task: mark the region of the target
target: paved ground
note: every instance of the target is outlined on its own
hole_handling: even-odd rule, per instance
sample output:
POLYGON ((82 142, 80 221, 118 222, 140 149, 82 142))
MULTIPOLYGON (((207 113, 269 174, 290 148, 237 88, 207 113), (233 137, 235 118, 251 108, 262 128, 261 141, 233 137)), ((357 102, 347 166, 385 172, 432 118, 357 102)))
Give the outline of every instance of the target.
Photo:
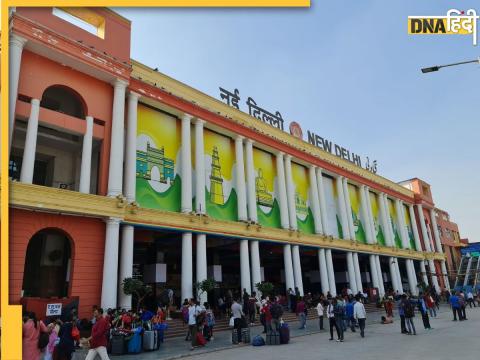
MULTIPOLYGON (((298 360, 302 359, 343 360, 348 356, 356 360, 397 359, 448 360, 460 357, 464 360, 480 359, 480 308, 467 310, 467 321, 461 322, 453 322, 450 310, 447 306, 443 306, 437 317, 430 320, 434 330, 428 331, 424 330, 421 319, 418 315, 414 318, 418 336, 401 335, 398 317, 393 325, 379 325, 380 314, 370 314, 367 323, 366 336, 363 340, 358 333, 345 332, 345 343, 338 343, 329 341, 328 324, 325 323, 327 329, 319 333, 317 321, 309 320, 306 330, 297 330, 298 322, 290 323, 292 341, 287 345, 255 347, 248 345, 232 345, 230 340, 231 332, 227 331, 216 333, 214 339, 203 348, 189 351, 189 343, 181 339, 167 339, 159 351, 150 352, 137 355, 111 356, 111 360, 131 360, 135 359, 148 360, 164 360, 184 357, 188 356, 191 360, 206 360, 227 359, 231 360, 260 359, 293 359, 298 360)), ((252 337, 262 332, 262 328, 254 326, 251 330, 252 337)), ((73 359, 77 360, 84 359, 85 353, 78 352, 73 359)))

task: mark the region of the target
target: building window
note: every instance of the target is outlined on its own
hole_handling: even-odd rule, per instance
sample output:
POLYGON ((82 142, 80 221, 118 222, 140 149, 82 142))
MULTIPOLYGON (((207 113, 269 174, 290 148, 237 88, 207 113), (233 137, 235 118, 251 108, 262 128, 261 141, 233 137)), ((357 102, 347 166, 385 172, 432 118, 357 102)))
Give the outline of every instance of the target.
POLYGON ((85 104, 80 95, 73 90, 67 87, 59 85, 55 85, 46 89, 43 94, 40 106, 45 108, 79 118, 84 119, 86 114, 85 104))
POLYGON ((26 253, 22 288, 24 297, 39 297, 43 298, 56 297, 64 297, 68 296, 68 292, 70 279, 71 253, 70 241, 62 231, 51 229, 46 229, 35 234, 29 241, 26 253))
POLYGON ((95 12, 91 10, 86 8, 79 7, 73 8, 64 7, 60 8, 53 8, 52 14, 94 35, 104 39, 105 35, 105 19, 95 12))
MULTIPOLYGON (((51 185, 47 183, 48 179, 48 161, 35 160, 34 167, 33 179, 32 183, 36 185, 49 186, 51 185)), ((13 154, 10 159, 9 164, 9 177, 13 180, 20 181, 20 175, 22 163, 22 157, 17 155, 13 154)))

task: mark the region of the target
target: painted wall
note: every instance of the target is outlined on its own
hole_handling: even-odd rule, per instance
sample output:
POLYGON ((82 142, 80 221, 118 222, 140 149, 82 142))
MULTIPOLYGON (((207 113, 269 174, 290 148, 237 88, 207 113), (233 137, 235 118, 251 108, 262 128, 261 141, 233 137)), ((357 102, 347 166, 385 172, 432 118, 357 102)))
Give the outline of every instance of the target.
POLYGON ((21 295, 26 252, 29 241, 38 231, 47 228, 55 228, 64 231, 71 240, 72 253, 71 280, 69 296, 79 296, 79 317, 90 317, 92 306, 99 304, 102 284, 103 258, 105 242, 105 223, 99 219, 76 217, 28 211, 17 209, 10 209, 10 234, 9 255, 10 259, 9 286, 9 301, 13 304, 19 304, 21 295))
POLYGON ((369 192, 370 200, 371 203, 374 226, 374 233, 378 244, 385 246, 386 245, 385 238, 385 233, 382 225, 381 224, 381 218, 379 204, 378 199, 376 194, 372 192, 369 192))
POLYGON ((331 177, 323 176, 324 187, 326 207, 327 213, 327 223, 328 229, 330 234, 337 238, 342 238, 343 233, 342 228, 340 221, 340 213, 338 207, 338 197, 334 180, 331 177))
MULTIPOLYGON (((421 252, 421 249, 416 249, 415 240, 413 230, 412 220, 410 217, 409 209, 407 205, 404 204, 403 207, 404 207, 405 219, 404 219, 408 237, 410 248, 416 250, 420 250, 421 252)), ((421 231, 420 229, 417 231, 421 231)))
POLYGON ((363 219, 363 215, 361 213, 361 208, 360 195, 358 187, 352 184, 348 184, 349 195, 352 209, 351 215, 353 220, 355 235, 356 240, 362 243, 366 243, 366 238, 365 227, 366 219, 363 219))
POLYGON ((292 176, 295 189, 295 198, 297 221, 297 225, 298 229, 305 233, 311 234, 315 233, 313 214, 311 207, 310 190, 310 183, 308 173, 308 169, 305 167, 296 163, 292 162, 292 176))
POLYGON ((394 201, 389 198, 387 200, 388 206, 389 220, 391 224, 393 232, 393 236, 394 244, 397 248, 403 248, 402 243, 400 235, 400 231, 398 227, 398 215, 394 203, 394 201))

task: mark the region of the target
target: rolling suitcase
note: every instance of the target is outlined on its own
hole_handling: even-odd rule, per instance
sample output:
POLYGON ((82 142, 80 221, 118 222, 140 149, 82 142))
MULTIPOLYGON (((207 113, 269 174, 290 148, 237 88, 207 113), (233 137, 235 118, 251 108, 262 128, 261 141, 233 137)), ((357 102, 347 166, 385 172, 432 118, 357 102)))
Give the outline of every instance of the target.
POLYGON ((287 344, 289 343, 290 335, 289 328, 287 324, 285 322, 280 328, 279 332, 280 334, 280 343, 283 344, 287 344))
POLYGON ((238 332, 237 329, 233 329, 232 332, 232 344, 238 344, 239 342, 238 336, 238 332))
POLYGON ((158 339, 158 335, 157 331, 149 330, 148 330, 144 332, 143 339, 143 350, 148 351, 152 351, 157 349, 158 339))
POLYGON ((114 355, 124 355, 126 352, 126 343, 124 335, 113 335, 110 341, 111 347, 111 354, 114 355))
POLYGON ((276 332, 271 332, 267 333, 266 340, 267 345, 280 345, 280 337, 279 333, 275 331, 276 332))
POLYGON ((243 343, 248 343, 248 345, 251 341, 250 336, 250 330, 247 326, 247 328, 242 328, 241 333, 241 338, 243 343))

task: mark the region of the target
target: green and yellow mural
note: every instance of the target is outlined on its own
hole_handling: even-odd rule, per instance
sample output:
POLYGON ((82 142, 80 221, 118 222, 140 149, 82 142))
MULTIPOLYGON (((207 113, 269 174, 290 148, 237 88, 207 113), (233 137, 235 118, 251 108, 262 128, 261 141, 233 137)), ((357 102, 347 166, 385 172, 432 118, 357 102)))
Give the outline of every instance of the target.
POLYGON ((334 237, 338 238, 342 238, 343 233, 339 217, 338 201, 338 197, 334 180, 332 178, 322 174, 323 178, 325 200, 327 211, 326 210, 327 226, 328 230, 334 237))
POLYGON ((358 187, 348 183, 348 188, 351 206, 352 210, 351 215, 352 216, 356 240, 362 243, 366 243, 366 238, 365 229, 363 225, 363 222, 360 215, 360 196, 358 187))
POLYGON ((405 225, 407 229, 408 237, 411 250, 412 249, 416 250, 415 240, 413 232, 412 222, 411 220, 408 206, 404 204, 403 207, 404 207, 405 219, 405 225))
POLYGON ((381 225, 380 215, 379 204, 377 200, 377 196, 373 193, 369 192, 370 201, 371 203, 374 226, 374 232, 378 244, 385 246, 385 237, 383 229, 381 225))
POLYGON ((238 219, 237 205, 237 195, 234 186, 234 174, 235 154, 234 143, 230 138, 209 130, 205 128, 204 133, 204 146, 206 186, 206 206, 207 214, 212 217, 217 219, 235 221, 238 219))
POLYGON ((255 182, 257 209, 257 214, 258 222, 263 226, 277 228, 281 227, 280 209, 277 198, 277 177, 275 157, 270 153, 253 147, 253 156, 255 176, 255 182))
POLYGON ((310 185, 309 181, 308 170, 303 166, 292 162, 292 176, 295 189, 295 200, 297 220, 297 225, 299 230, 305 233, 313 234, 315 231, 313 215, 310 205, 309 193, 310 185))
POLYGON ((395 206, 393 200, 392 200, 388 198, 387 200, 388 204, 389 217, 391 224, 393 232, 394 238, 394 243, 397 248, 403 248, 401 239, 400 234, 400 229, 398 229, 398 220, 397 222, 398 216, 395 206))
POLYGON ((178 162, 180 157, 181 135, 181 123, 174 117, 155 110, 140 103, 138 107, 136 158, 136 200, 140 206, 149 208, 172 211, 180 211, 181 191, 181 178, 178 172, 178 162))

